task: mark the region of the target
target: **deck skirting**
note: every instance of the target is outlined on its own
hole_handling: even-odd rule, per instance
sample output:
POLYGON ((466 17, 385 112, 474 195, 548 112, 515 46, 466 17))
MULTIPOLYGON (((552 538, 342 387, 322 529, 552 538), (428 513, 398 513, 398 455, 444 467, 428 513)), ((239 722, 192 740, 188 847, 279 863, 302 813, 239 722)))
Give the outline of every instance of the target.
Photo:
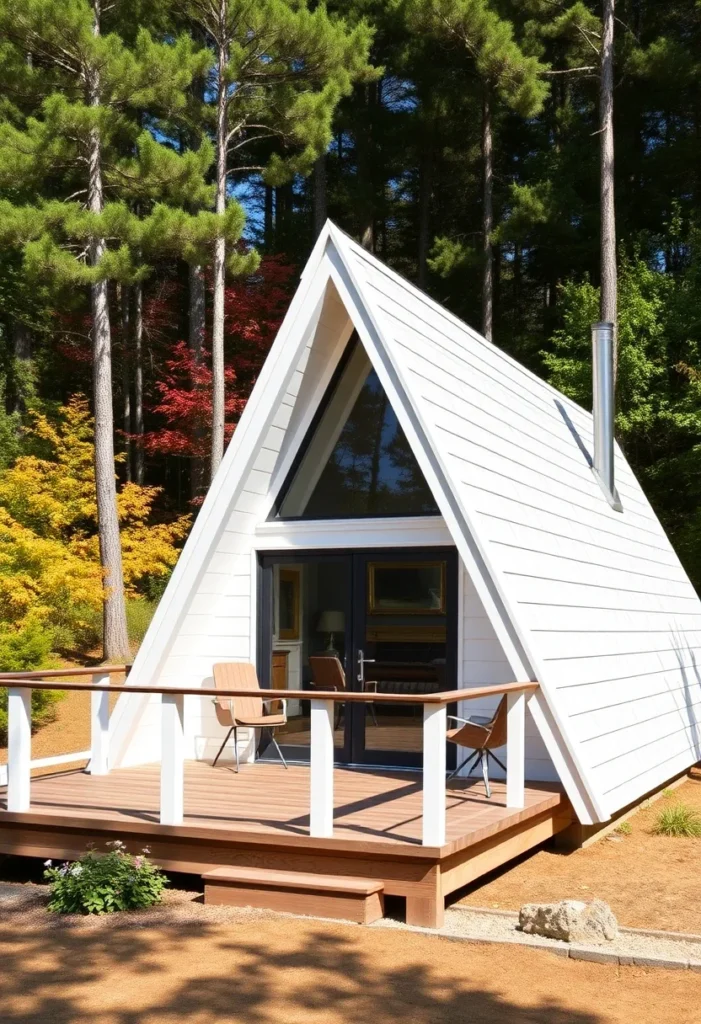
POLYGON ((0 853, 55 859, 77 859, 90 843, 98 847, 119 837, 133 853, 148 845, 152 858, 166 870, 200 875, 219 867, 257 868, 380 880, 385 894, 406 897, 408 922, 436 927, 441 921, 445 896, 550 837, 573 822, 571 807, 559 786, 527 783, 525 808, 516 811, 505 807, 505 785, 494 782, 491 801, 486 800, 481 783, 459 781, 449 787, 446 809, 448 840, 442 848, 421 846, 421 777, 410 773, 335 770, 334 837, 322 839, 309 837, 307 803, 308 768, 284 768, 260 763, 246 767, 239 775, 198 762, 189 762, 185 774, 185 819, 183 825, 161 825, 158 821, 158 766, 117 770, 100 778, 75 772, 32 780, 32 807, 28 812, 16 813, 0 809, 0 853))

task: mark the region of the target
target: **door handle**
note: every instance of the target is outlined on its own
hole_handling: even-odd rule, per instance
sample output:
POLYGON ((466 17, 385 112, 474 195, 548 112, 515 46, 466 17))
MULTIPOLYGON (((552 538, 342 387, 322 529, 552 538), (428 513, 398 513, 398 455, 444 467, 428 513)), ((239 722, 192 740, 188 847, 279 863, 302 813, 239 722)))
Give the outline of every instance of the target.
POLYGON ((365 683, 365 676, 364 667, 366 663, 375 663, 375 658, 366 658, 362 649, 358 649, 358 669, 359 669, 357 678, 360 683, 365 683))

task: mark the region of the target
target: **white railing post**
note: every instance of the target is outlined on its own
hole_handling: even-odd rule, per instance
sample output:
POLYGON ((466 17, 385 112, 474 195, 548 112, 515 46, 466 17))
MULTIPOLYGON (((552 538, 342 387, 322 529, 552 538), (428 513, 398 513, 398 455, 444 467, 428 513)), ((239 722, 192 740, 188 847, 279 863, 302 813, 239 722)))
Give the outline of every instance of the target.
POLYGON ((318 838, 333 837, 333 812, 334 806, 333 783, 334 759, 334 738, 333 733, 334 705, 333 701, 317 700, 311 699, 310 782, 310 836, 318 838))
POLYGON ((8 693, 8 774, 7 811, 26 812, 30 807, 31 739, 31 698, 32 692, 29 688, 10 687, 8 693))
POLYGON ((91 756, 88 770, 91 775, 106 775, 109 771, 109 696, 110 678, 109 674, 95 674, 92 678, 93 684, 102 688, 100 691, 91 691, 91 756))
POLYGON ((166 825, 175 825, 182 824, 184 811, 184 698, 182 694, 163 692, 162 697, 162 742, 161 765, 160 806, 160 823, 166 825))
POLYGON ((511 808, 523 808, 525 801, 525 718, 526 696, 524 692, 507 694, 507 756, 506 807, 511 808))
POLYGON ((423 826, 422 843, 426 846, 444 846, 446 839, 446 749, 447 709, 445 705, 437 705, 425 704, 423 712, 423 826))

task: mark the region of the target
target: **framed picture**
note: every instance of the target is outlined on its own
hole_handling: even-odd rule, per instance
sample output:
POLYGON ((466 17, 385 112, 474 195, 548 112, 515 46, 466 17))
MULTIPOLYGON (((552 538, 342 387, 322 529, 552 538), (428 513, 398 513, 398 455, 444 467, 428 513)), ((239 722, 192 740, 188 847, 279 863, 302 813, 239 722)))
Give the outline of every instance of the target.
POLYGON ((279 573, 278 604, 278 637, 282 640, 298 640, 300 636, 300 569, 280 568, 279 573))
POLYGON ((369 614, 408 615, 445 615, 446 565, 444 561, 431 562, 372 562, 368 564, 368 610, 369 614))

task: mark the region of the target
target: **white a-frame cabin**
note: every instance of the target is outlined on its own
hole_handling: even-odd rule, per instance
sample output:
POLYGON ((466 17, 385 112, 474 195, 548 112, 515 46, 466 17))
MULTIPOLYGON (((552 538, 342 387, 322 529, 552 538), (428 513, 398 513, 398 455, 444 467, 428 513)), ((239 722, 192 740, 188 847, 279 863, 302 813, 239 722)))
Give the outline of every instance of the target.
POLYGON ((666 535, 612 436, 603 352, 596 419, 484 339, 328 223, 316 243, 301 282, 127 680, 127 688, 186 691, 179 709, 156 693, 136 692, 121 696, 110 725, 109 778, 151 786, 157 819, 158 764, 163 757, 161 820, 170 826, 168 847, 149 837, 164 863, 186 870, 236 865, 319 870, 321 856, 326 874, 379 877, 386 891, 406 895, 409 919, 436 924, 444 895, 576 821, 584 825, 603 822, 699 761, 701 604, 666 535), (233 773, 231 742, 211 768, 228 730, 217 719, 211 693, 186 692, 213 689, 214 664, 251 661, 262 686, 289 692, 286 724, 274 734, 290 767, 284 769, 266 731, 239 730, 240 775, 233 773), (490 759, 491 795, 487 798, 481 777, 450 781, 446 808, 446 777, 468 752, 445 742, 447 697, 456 691, 455 713, 488 721, 507 692, 508 717, 507 784, 499 764, 490 759), (319 700, 313 658, 337 656, 345 672, 347 703, 319 700), (232 830, 218 853, 212 853, 212 829, 224 819, 232 830), (193 853, 198 827, 210 838, 207 856, 193 853), (200 804, 188 805, 190 784, 200 804))

